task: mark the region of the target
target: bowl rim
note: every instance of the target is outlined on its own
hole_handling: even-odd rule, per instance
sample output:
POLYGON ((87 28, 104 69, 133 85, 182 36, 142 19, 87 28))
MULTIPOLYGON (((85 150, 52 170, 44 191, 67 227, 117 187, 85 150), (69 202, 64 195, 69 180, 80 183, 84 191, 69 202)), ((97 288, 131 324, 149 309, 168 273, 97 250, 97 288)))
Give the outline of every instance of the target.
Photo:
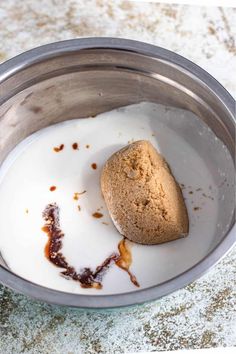
MULTIPOLYGON (((34 283, 19 276, 2 266, 0 266, 0 282, 4 285, 18 292, 29 296, 35 299, 54 304, 87 309, 99 309, 114 308, 134 305, 158 299, 184 287, 204 274, 212 267, 216 264, 229 252, 236 242, 236 232, 235 217, 233 217, 233 224, 218 245, 200 261, 189 269, 174 277, 162 283, 147 288, 125 293, 104 295, 77 294, 69 293, 48 288, 34 283)), ((119 38, 105 37, 90 37, 67 40, 48 44, 32 49, 13 58, 0 65, 0 84, 16 73, 38 62, 64 54, 76 52, 87 49, 101 49, 125 51, 132 52, 146 56, 156 58, 178 66, 185 70, 207 85, 215 94, 231 115, 234 126, 236 130, 235 110, 236 104, 234 99, 224 87, 206 71, 191 61, 169 50, 153 45, 138 41, 119 38)))

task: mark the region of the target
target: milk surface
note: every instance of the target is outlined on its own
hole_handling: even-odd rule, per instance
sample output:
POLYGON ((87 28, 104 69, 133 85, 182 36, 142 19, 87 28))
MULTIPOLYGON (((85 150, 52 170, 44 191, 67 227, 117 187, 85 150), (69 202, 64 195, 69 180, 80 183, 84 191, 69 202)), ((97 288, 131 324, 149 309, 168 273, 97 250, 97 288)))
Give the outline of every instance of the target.
MULTIPOLYGON (((161 152, 169 164, 176 179, 182 186, 190 221, 190 232, 187 238, 155 246, 131 245, 133 260, 131 268, 142 288, 158 284, 179 274, 194 265, 206 255, 217 231, 217 221, 219 210, 219 183, 205 159, 205 152, 201 149, 196 149, 197 145, 208 148, 214 139, 215 148, 229 159, 229 154, 223 145, 205 125, 193 113, 144 102, 139 104, 117 109, 99 115, 95 118, 77 119, 54 125, 37 132, 20 143, 9 155, 0 169, 0 251, 9 268, 22 277, 43 286, 67 292, 85 294, 109 294, 133 291, 138 289, 130 282, 128 275, 114 264, 104 276, 102 289, 83 289, 78 282, 63 278, 60 274, 61 269, 49 262, 44 253, 47 236, 41 229, 44 224, 42 213, 48 203, 56 203, 60 208, 60 224, 65 236, 63 240, 63 253, 69 263, 78 271, 85 267, 95 268, 105 260, 112 252, 117 251, 117 246, 122 237, 114 226, 102 198, 100 187, 100 177, 102 166, 112 154, 129 143, 136 140, 147 139, 161 152), (92 217, 95 212, 100 212, 103 216, 99 218, 92 217), (54 151, 63 144, 63 150, 54 151), (73 148, 74 143, 78 143, 78 148, 73 148)), ((219 180, 223 176, 219 170, 219 180)))

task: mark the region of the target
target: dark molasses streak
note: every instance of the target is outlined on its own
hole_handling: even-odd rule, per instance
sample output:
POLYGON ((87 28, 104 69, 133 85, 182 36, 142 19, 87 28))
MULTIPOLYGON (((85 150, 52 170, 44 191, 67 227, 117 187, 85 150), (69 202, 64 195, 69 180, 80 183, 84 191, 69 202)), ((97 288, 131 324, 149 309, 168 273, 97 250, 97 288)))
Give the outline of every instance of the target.
POLYGON ((137 287, 139 285, 134 275, 130 273, 129 268, 132 261, 132 257, 129 249, 124 238, 118 245, 119 253, 114 253, 104 260, 104 262, 93 271, 89 268, 85 268, 79 273, 77 273, 74 267, 70 266, 61 252, 62 246, 62 238, 65 236, 60 227, 59 208, 56 203, 47 205, 43 213, 43 217, 45 221, 45 226, 41 229, 48 234, 48 241, 45 247, 45 256, 57 267, 65 269, 61 274, 65 277, 80 282, 81 287, 86 288, 94 288, 101 289, 102 285, 101 283, 103 276, 110 266, 114 263, 129 274, 131 280, 137 287))

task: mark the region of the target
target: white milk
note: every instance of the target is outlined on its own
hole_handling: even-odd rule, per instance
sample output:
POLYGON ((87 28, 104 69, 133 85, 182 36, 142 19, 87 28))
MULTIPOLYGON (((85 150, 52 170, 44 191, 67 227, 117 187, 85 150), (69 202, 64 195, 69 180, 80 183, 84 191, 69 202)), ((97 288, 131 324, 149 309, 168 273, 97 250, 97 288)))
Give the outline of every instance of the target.
POLYGON ((114 264, 104 276, 102 289, 83 289, 78 282, 63 278, 60 274, 61 270, 48 261, 44 254, 44 249, 48 237, 41 229, 44 224, 42 213, 47 204, 56 202, 60 208, 60 216, 61 228, 65 234, 62 250, 69 264, 79 271, 86 266, 94 269, 108 256, 117 249, 118 244, 122 237, 113 225, 101 195, 100 184, 100 177, 102 166, 112 153, 127 145, 129 141, 147 139, 162 153, 171 167, 172 171, 178 182, 184 184, 183 194, 186 200, 190 221, 190 233, 187 238, 156 246, 145 246, 132 244, 133 262, 131 268, 142 288, 158 284, 179 274, 195 264, 205 256, 210 247, 217 229, 219 182, 221 177, 221 170, 217 179, 212 174, 212 169, 205 160, 207 150, 213 140, 216 148, 229 159, 229 154, 223 145, 205 125, 192 113, 149 103, 143 103, 101 114, 95 118, 78 119, 64 122, 39 131, 23 141, 11 152, 1 167, 0 172, 0 250, 5 261, 11 270, 24 278, 41 285, 66 292, 102 294, 121 293, 138 289, 130 281, 128 275, 114 264), (91 215, 100 208, 103 218, 97 219, 91 215), (74 193, 87 190, 77 201, 73 199, 74 193), (59 152, 53 150, 64 143, 64 149, 59 152), (76 142, 80 146, 76 151, 71 147, 76 142), (95 171, 91 166, 92 162, 98 164, 95 171), (50 191, 50 186, 56 186, 56 191, 50 191), (197 146, 206 146, 198 152, 197 146))

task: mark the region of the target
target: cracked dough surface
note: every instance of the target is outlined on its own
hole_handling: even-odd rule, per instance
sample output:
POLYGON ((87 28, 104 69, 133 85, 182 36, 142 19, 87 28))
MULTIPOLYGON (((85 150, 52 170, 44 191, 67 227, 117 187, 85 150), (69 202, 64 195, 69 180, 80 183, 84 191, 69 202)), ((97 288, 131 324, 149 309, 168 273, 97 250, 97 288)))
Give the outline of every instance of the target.
POLYGON ((181 190, 164 158, 159 154, 149 141, 141 140, 133 143, 125 147, 114 154, 108 159, 103 169, 101 179, 101 187, 104 198, 113 222, 120 233, 132 241, 144 244, 157 244, 177 239, 188 235, 188 216, 181 190))

